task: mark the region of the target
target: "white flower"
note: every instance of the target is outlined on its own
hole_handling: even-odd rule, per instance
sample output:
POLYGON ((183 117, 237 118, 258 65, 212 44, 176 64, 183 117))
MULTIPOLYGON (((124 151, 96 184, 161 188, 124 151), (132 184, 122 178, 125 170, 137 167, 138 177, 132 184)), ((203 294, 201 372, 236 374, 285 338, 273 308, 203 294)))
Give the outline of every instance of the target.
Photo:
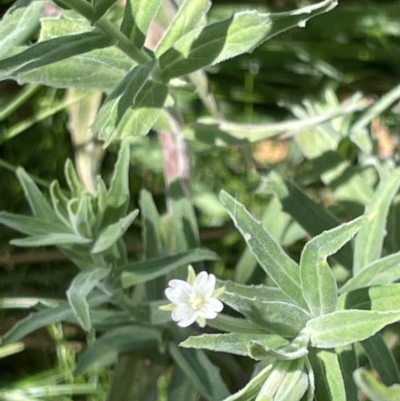
POLYGON ((223 287, 219 289, 215 290, 216 280, 215 276, 204 271, 197 276, 192 266, 188 266, 188 277, 187 281, 174 279, 169 281, 169 286, 165 291, 165 295, 172 303, 161 307, 162 310, 172 310, 172 319, 181 327, 187 327, 196 321, 200 327, 204 327, 206 323, 206 319, 212 319, 216 318, 217 314, 223 310, 223 303, 216 298, 224 291, 223 287))

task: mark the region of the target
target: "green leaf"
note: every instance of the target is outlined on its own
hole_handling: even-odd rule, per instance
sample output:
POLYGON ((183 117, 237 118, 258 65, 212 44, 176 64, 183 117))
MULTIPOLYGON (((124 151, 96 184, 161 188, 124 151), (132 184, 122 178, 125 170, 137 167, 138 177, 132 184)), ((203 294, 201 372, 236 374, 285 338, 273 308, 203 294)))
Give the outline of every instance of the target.
MULTIPOLYGON (((16 246, 25 247, 31 247, 48 246, 55 245, 78 244, 89 244, 92 240, 75 234, 69 233, 57 233, 52 232, 42 235, 36 235, 29 237, 21 239, 14 239, 9 243, 16 246)), ((38 223, 36 219, 36 224, 38 223)))
MULTIPOLYGON (((323 144, 326 138, 329 143, 328 149, 336 149, 342 136, 338 135, 337 141, 332 141, 332 134, 336 134, 336 132, 325 133, 326 137, 325 139, 322 131, 316 132, 316 128, 320 127, 325 123, 338 117, 351 114, 355 111, 362 110, 368 106, 368 102, 357 93, 339 106, 330 106, 324 113, 319 109, 315 115, 304 114, 293 120, 288 120, 276 123, 251 124, 247 123, 238 123, 210 117, 203 117, 192 123, 185 128, 186 135, 191 138, 195 138, 199 141, 214 146, 231 146, 243 144, 254 143, 282 135, 288 132, 296 134, 294 137, 299 144, 299 137, 306 135, 309 145, 305 150, 304 141, 300 142, 301 149, 308 158, 315 157, 314 153, 319 154, 321 150, 315 142, 322 138, 323 144)), ((340 158, 338 154, 332 151, 333 154, 340 158)), ((343 132, 347 132, 344 128, 343 132)), ((189 77, 192 78, 193 74, 189 77)))
MULTIPOLYGON (((297 186, 293 183, 285 179, 278 173, 273 171, 266 177, 264 182, 269 190, 278 196, 284 211, 292 216, 310 235, 315 236, 320 234, 324 231, 337 227, 341 224, 339 220, 320 204, 315 202, 310 198, 297 186)), ((348 269, 351 269, 353 254, 351 244, 345 244, 333 257, 348 269)))
POLYGON ((143 47, 147 33, 151 23, 156 16, 162 0, 127 0, 124 12, 123 20, 121 26, 121 32, 125 34, 135 46, 139 49, 143 47))
POLYGON ((341 287, 339 292, 343 294, 344 293, 360 288, 375 285, 392 283, 400 279, 400 252, 390 255, 375 261, 368 265, 355 276, 348 281, 341 287))
POLYGON ((204 349, 218 352, 222 352, 251 357, 255 359, 262 359, 260 358, 254 358, 254 356, 249 353, 249 346, 253 341, 268 349, 276 350, 289 344, 289 341, 278 335, 250 333, 225 333, 221 334, 205 334, 198 336, 191 336, 179 345, 186 348, 204 349))
POLYGON ((149 348, 154 348, 161 340, 161 332, 154 328, 131 325, 116 328, 107 332, 97 339, 80 358, 75 371, 75 375, 80 375, 90 367, 94 365, 98 367, 107 365, 113 362, 119 353, 131 350, 149 348))
POLYGON ((387 284, 378 286, 366 287, 351 291, 340 296, 338 299, 337 309, 361 309, 381 311, 395 311, 399 309, 400 301, 400 284, 387 284))
POLYGON ((392 200, 400 186, 400 169, 395 169, 388 178, 380 182, 372 198, 366 207, 365 212, 366 219, 355 240, 354 259, 353 271, 355 276, 362 270, 381 256, 383 241, 386 234, 386 220, 392 200))
POLYGON ((9 77, 21 83, 36 83, 57 88, 66 88, 73 87, 86 89, 89 88, 97 88, 108 93, 112 91, 124 77, 132 66, 132 60, 116 47, 110 47, 98 50, 94 50, 37 68, 31 71, 22 73, 14 73, 9 77), (85 79, 81 79, 84 75, 85 79), (76 66, 79 65, 79 70, 76 66))
POLYGON ((72 161, 68 158, 67 160, 64 167, 64 173, 66 180, 68 186, 70 191, 73 198, 80 198, 81 195, 84 190, 84 189, 79 179, 72 161))
POLYGON ((242 297, 237 294, 225 291, 219 298, 229 306, 241 313, 256 325, 263 329, 267 332, 277 334, 286 337, 292 337, 297 335, 305 326, 310 317, 309 313, 294 304, 276 301, 263 301, 255 297, 251 298, 242 297))
POLYGON ((267 341, 260 341, 256 339, 252 341, 249 346, 249 350, 250 356, 255 357, 260 357, 256 359, 262 359, 268 356, 271 356, 279 360, 292 360, 300 358, 308 354, 308 344, 309 340, 308 333, 304 329, 301 333, 288 344, 282 345, 278 347, 271 347, 267 341))
POLYGON ((72 231, 67 227, 63 225, 57 221, 49 221, 34 217, 30 216, 19 215, 0 211, 0 223, 15 230, 28 235, 35 236, 45 235, 49 233, 56 232, 60 233, 61 232, 72 235, 72 231))
POLYGON ((171 180, 168 190, 169 200, 172 208, 171 225, 170 229, 172 234, 170 248, 176 252, 180 252, 199 247, 199 230, 192 202, 185 191, 182 183, 179 178, 171 180))
POLYGON ((25 197, 29 203, 31 209, 34 216, 41 218, 48 221, 59 221, 58 217, 42 193, 38 188, 34 181, 29 176, 23 168, 19 167, 16 172, 19 181, 23 189, 25 197))
POLYGON ((357 310, 339 310, 307 321, 307 329, 309 333, 312 346, 320 348, 331 348, 351 344, 355 342, 364 340, 370 337, 387 325, 395 322, 400 319, 400 311, 387 311, 383 312, 379 311, 357 310))
POLYGON ((359 369, 354 372, 354 379, 360 389, 373 401, 398 401, 400 398, 400 385, 396 384, 390 387, 386 387, 381 383, 370 373, 364 369, 359 369))
POLYGON ((388 386, 392 385, 396 383, 400 383, 400 375, 396 361, 392 352, 387 346, 379 333, 361 342, 364 351, 367 356, 372 367, 376 370, 384 384, 388 386))
POLYGON ((39 19, 41 15, 41 12, 44 1, 18 0, 11 6, 2 18, 0 25, 0 57, 6 54, 7 50, 13 47, 20 45, 29 40, 32 34, 36 31, 39 26, 39 19))
POLYGON ((193 386, 207 399, 211 401, 219 401, 227 396, 229 392, 219 373, 219 369, 217 368, 210 362, 205 353, 199 350, 191 350, 179 348, 175 343, 169 343, 169 351, 175 362, 184 373, 193 386))
POLYGON ((66 293, 69 303, 79 323, 85 331, 89 331, 92 327, 89 310, 89 306, 87 298, 90 293, 96 286, 103 279, 110 273, 111 269, 109 268, 98 268, 93 270, 80 272, 73 280, 69 288, 66 293))
POLYGON ((110 225, 103 230, 99 235, 95 242, 91 251, 93 253, 99 253, 103 252, 107 250, 115 244, 121 238, 132 223, 139 213, 139 210, 134 210, 129 214, 125 217, 121 219, 116 223, 110 225))
POLYGON ((308 388, 309 382, 307 373, 304 370, 304 359, 300 358, 293 361, 281 382, 277 391, 274 396, 274 401, 300 401, 308 388))
POLYGON ((254 401, 262 386, 275 367, 271 363, 263 369, 253 378, 250 380, 246 386, 236 393, 223 400, 225 401, 254 401))
MULTIPOLYGON (((66 301, 61 305, 56 307, 45 309, 27 316, 27 317, 20 320, 2 337, 3 344, 8 344, 19 340, 34 331, 51 324, 69 320, 75 321, 73 312, 70 306, 66 301)), ((90 307, 95 307, 107 301, 109 297, 102 295, 97 295, 89 298, 89 303, 90 307)))
POLYGON ((220 331, 230 332, 237 333, 246 333, 244 334, 251 333, 264 334, 267 332, 260 328, 247 319, 237 318, 219 313, 215 319, 209 320, 207 322, 208 326, 209 326, 220 331))
POLYGON ((58 182, 59 181, 53 181, 50 187, 50 195, 52 203, 53 208, 56 213, 58 217, 65 225, 70 226, 69 216, 68 211, 68 199, 62 191, 58 182))
POLYGON ((176 41, 177 41, 196 27, 201 18, 207 13, 211 5, 210 0, 199 0, 194 2, 190 0, 185 0, 179 9, 173 20, 168 27, 163 36, 160 40, 155 50, 155 54, 158 58, 169 49, 172 48, 176 41))
POLYGON ((171 377, 168 384, 167 392, 168 396, 167 401, 194 401, 194 396, 196 392, 191 383, 186 377, 182 370, 175 366, 174 365, 171 377))
POLYGON ((158 212, 151 193, 146 190, 141 190, 140 195, 139 204, 141 212, 143 229, 143 240, 146 260, 147 259, 163 255, 163 248, 161 232, 161 225, 160 216, 158 212))
MULTIPOLYGON (((118 137, 122 139, 131 136, 143 136, 147 134, 154 125, 159 116, 167 98, 169 90, 167 86, 150 80, 148 80, 143 87, 137 96, 133 107, 124 115, 118 127, 118 137)), ((103 138, 108 142, 114 138, 108 135, 103 138)))
POLYGON ((317 401, 347 401, 344 383, 338 359, 338 357, 333 350, 318 350, 311 347, 309 357, 314 373, 315 381, 315 397, 317 401))
MULTIPOLYGON (((144 247, 145 258, 148 259, 160 256, 163 254, 163 246, 161 230, 161 219, 151 193, 143 189, 140 193, 139 204, 141 212, 142 222, 142 236, 144 247)), ((147 282, 145 287, 146 291, 147 299, 158 299, 162 298, 163 293, 165 286, 165 281, 162 277, 148 282, 147 282)))
POLYGON ((259 285, 247 285, 239 284, 230 280, 226 281, 218 280, 218 283, 225 286, 226 291, 237 294, 244 297, 251 298, 256 297, 261 300, 268 301, 275 301, 292 302, 291 298, 290 298, 282 292, 282 290, 277 287, 266 286, 261 284, 259 285))
POLYGON ((303 297, 301 290, 299 271, 298 265, 291 259, 287 256, 283 250, 275 241, 263 227, 261 223, 252 217, 245 207, 224 191, 220 192, 220 200, 228 212, 260 264, 271 278, 282 290, 287 295, 301 306, 308 307, 303 297))
POLYGON ((327 262, 328 257, 336 252, 355 235, 360 228, 363 222, 363 216, 350 222, 324 232, 311 240, 305 246, 302 252, 300 262, 300 275, 302 286, 303 295, 313 316, 317 316, 332 312, 336 309, 337 295, 337 286, 335 278, 327 262))
POLYGON ((130 198, 129 179, 130 153, 130 147, 127 142, 123 141, 118 154, 118 158, 115 164, 110 186, 105 198, 102 200, 104 211, 102 218, 99 220, 98 227, 99 230, 104 229, 110 225, 116 223, 122 218, 126 216, 130 198))
POLYGON ((103 135, 110 136, 116 129, 122 118, 129 108, 135 104, 135 99, 145 84, 155 66, 155 60, 141 65, 133 67, 109 95, 100 109, 94 122, 91 128, 94 132, 99 131, 103 133, 103 135))
POLYGON ((95 49, 105 48, 114 44, 114 40, 105 36, 97 30, 93 31, 70 35, 52 39, 34 44, 21 52, 17 54, 4 59, 0 60, 0 79, 6 79, 11 77, 12 75, 24 73, 49 64, 80 54, 88 52, 95 49))
POLYGON ((358 362, 356 353, 353 345, 349 345, 342 347, 337 347, 336 350, 340 365, 346 394, 346 401, 358 401, 358 390, 356 386, 352 377, 353 373, 358 367, 358 362))
POLYGON ((73 229, 76 234, 84 237, 92 239, 93 235, 91 226, 94 222, 95 218, 92 207, 91 201, 92 199, 90 194, 83 193, 80 198, 75 198, 70 200, 67 205, 67 209, 69 217, 70 225, 73 229))
POLYGON ((99 0, 95 2, 94 1, 93 14, 91 19, 91 23, 93 24, 97 22, 117 1, 118 0, 99 0))
POLYGON ((135 262, 124 265, 120 268, 123 270, 121 281, 124 289, 130 286, 149 281, 162 276, 180 267, 185 266, 185 267, 189 264, 205 260, 214 260, 218 257, 216 254, 208 250, 202 249, 194 249, 189 251, 180 253, 178 254, 149 259, 142 262, 135 262))
POLYGON ((255 401, 276 400, 282 401, 284 400, 299 401, 308 388, 308 378, 306 372, 303 371, 304 363, 304 358, 291 361, 280 361, 276 363, 274 368, 264 383, 255 401))
POLYGON ((174 46, 161 55, 160 64, 163 74, 163 79, 167 81, 172 78, 188 74, 209 65, 213 65, 241 54, 249 52, 271 37, 290 28, 305 24, 307 20, 323 12, 328 11, 336 6, 335 2, 328 0, 314 5, 290 12, 275 14, 261 14, 255 11, 246 11, 236 14, 230 19, 210 25, 204 28, 198 28, 191 31, 176 42, 174 46))

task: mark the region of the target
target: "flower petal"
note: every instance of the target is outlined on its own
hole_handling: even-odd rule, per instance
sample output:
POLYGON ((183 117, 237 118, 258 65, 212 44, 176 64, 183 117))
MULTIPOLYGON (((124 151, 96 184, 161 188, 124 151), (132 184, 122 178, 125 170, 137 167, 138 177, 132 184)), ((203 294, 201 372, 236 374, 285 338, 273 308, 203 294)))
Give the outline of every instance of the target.
POLYGON ((188 299, 190 298, 194 291, 192 287, 188 283, 181 280, 171 280, 169 283, 170 287, 165 290, 165 294, 168 299, 173 303, 177 304, 188 303, 188 299))
POLYGON ((197 293, 201 294, 204 298, 210 298, 214 290, 216 282, 216 280, 215 276, 204 271, 202 271, 196 278, 194 283, 193 286, 196 292, 197 293))
POLYGON ((172 313, 172 319, 177 322, 180 327, 186 327, 192 324, 196 319, 197 315, 189 306, 184 305, 180 305, 176 307, 172 313))
POLYGON ((222 302, 214 298, 211 298, 206 302, 198 312, 199 314, 207 319, 213 319, 217 316, 218 312, 222 311, 223 306, 222 302))

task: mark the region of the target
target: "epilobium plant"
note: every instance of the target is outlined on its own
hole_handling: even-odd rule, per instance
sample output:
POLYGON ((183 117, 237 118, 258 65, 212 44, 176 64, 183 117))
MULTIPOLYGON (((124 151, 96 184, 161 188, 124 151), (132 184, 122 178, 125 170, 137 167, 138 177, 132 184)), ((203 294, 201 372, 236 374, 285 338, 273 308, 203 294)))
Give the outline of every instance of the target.
MULTIPOLYGON (((252 266, 261 265, 269 283, 252 286, 230 282, 216 290, 216 277, 203 271, 196 276, 190 267, 188 281, 182 281, 187 265, 216 260, 216 254, 200 248, 195 212, 182 183, 188 177, 185 138, 203 138, 205 131, 215 144, 253 142, 287 132, 302 132, 296 140, 305 157, 321 156, 339 146, 345 134, 367 155, 372 147, 363 129, 374 110, 350 127, 347 115, 368 105, 359 95, 316 116, 312 107, 294 108, 303 119, 270 125, 243 125, 226 121, 210 91, 202 69, 251 51, 273 36, 291 28, 303 27, 310 18, 335 8, 337 1, 327 0, 289 12, 277 14, 243 11, 208 25, 206 17, 211 4, 208 0, 187 0, 166 4, 160 0, 127 0, 123 5, 113 0, 58 0, 54 2, 18 0, 0 22, 0 79, 39 83, 59 88, 94 88, 107 94, 91 125, 92 133, 106 145, 119 141, 120 151, 109 187, 100 178, 90 192, 82 185, 71 163, 66 163, 66 192, 55 180, 50 187, 50 203, 23 168, 16 173, 34 216, 24 216, 1 212, 0 222, 28 236, 12 243, 22 247, 56 246, 80 269, 66 293, 66 300, 23 299, 18 302, 38 309, 7 332, 1 340, 4 347, 12 345, 34 330, 60 321, 80 326, 89 336, 89 346, 74 366, 76 375, 117 362, 108 400, 134 400, 155 399, 154 391, 160 382, 168 380, 168 400, 174 401, 178 391, 184 401, 194 400, 200 394, 209 401, 312 401, 356 401, 359 385, 372 399, 387 399, 383 384, 372 382, 366 372, 357 370, 359 354, 353 346, 357 341, 387 387, 400 382, 398 367, 379 330, 400 319, 400 252, 383 252, 387 213, 400 184, 400 172, 389 165, 380 171, 380 181, 375 193, 353 170, 350 182, 357 184, 355 192, 366 205, 364 216, 343 224, 296 187, 272 171, 265 179, 265 186, 279 208, 272 218, 281 219, 281 206, 291 215, 312 238, 304 247, 298 264, 288 256, 272 234, 236 200, 223 191, 219 198, 243 236, 253 257, 252 266), (139 201, 144 252, 140 261, 129 261, 122 236, 140 213, 138 208, 129 212, 129 190, 130 140, 146 135, 151 129, 170 140, 165 165, 168 212, 164 217, 159 214, 151 194, 142 190, 139 201), (206 353, 200 349, 232 353, 258 361, 251 379, 239 392, 232 394, 206 353), (185 126, 174 96, 179 89, 195 90, 210 115, 185 126), (148 386, 137 390, 132 372, 140 376, 142 355, 150 355, 154 370, 146 376, 148 386), (328 258, 347 270, 347 281, 338 285, 328 258), (164 10, 164 25, 158 41, 152 41, 154 23, 164 10), (224 333, 200 334, 197 328, 184 329, 196 321, 201 328, 207 324, 224 333), (303 129, 312 127, 320 131, 318 147, 303 129), (171 302, 172 315, 159 310, 165 302, 163 292, 172 276, 165 294, 171 302), (223 302, 236 312, 236 317, 222 312, 223 302), (39 24, 41 29, 36 41, 28 40, 39 24), (339 120, 343 131, 335 129, 339 120)), ((317 177, 330 186, 344 183, 340 173, 351 167, 337 155, 317 177)), ((0 394, 2 398, 31 397, 30 392, 6 390, 0 394)), ((14 300, 2 299, 2 305, 16 305, 14 300)))
POLYGON ((222 311, 223 305, 221 301, 217 299, 223 292, 224 288, 215 289, 216 282, 216 278, 213 274, 209 274, 203 271, 196 276, 193 267, 189 265, 188 270, 188 276, 187 281, 174 279, 169 281, 169 286, 165 291, 165 295, 172 303, 167 305, 161 306, 160 309, 165 310, 172 310, 172 319, 181 327, 187 327, 196 321, 200 327, 204 327, 206 323, 206 319, 212 319, 216 318, 218 313, 222 311))

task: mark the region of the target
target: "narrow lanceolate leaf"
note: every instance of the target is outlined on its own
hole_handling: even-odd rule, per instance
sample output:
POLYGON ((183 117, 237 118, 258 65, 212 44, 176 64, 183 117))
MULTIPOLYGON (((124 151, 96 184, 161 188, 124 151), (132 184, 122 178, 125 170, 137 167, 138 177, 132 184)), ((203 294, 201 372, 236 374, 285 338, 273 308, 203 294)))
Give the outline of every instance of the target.
POLYGON ((347 401, 344 383, 342 374, 338 359, 338 357, 334 351, 330 350, 318 350, 314 348, 310 349, 309 359, 311 363, 314 374, 315 382, 315 397, 317 401, 347 401))
POLYGON ((141 212, 143 229, 143 236, 144 248, 146 259, 157 257, 162 255, 163 251, 162 237, 160 232, 161 228, 161 219, 153 199, 151 193, 146 190, 141 190, 139 202, 141 212))
POLYGON ((45 235, 49 233, 56 232, 60 233, 62 232, 72 234, 71 229, 57 221, 50 221, 30 216, 20 215, 10 213, 6 212, 0 212, 0 223, 8 227, 25 234, 34 236, 37 235, 45 235))
POLYGON ((393 354, 384 341, 380 333, 378 333, 373 336, 361 342, 364 351, 367 356, 372 367, 376 370, 384 384, 389 386, 400 382, 400 373, 395 359, 393 354))
POLYGON ((104 48, 113 45, 114 41, 96 30, 89 32, 65 36, 37 43, 29 47, 22 52, 4 59, 0 60, 0 79, 6 79, 16 74, 20 74, 80 54, 96 49, 104 48))
POLYGON ((337 295, 337 286, 335 278, 327 262, 327 257, 333 254, 352 238, 361 227, 364 218, 361 217, 349 223, 344 224, 331 230, 324 232, 307 243, 301 255, 300 266, 300 273, 303 295, 313 316, 317 316, 332 312, 336 309, 337 295))
POLYGON ((219 298, 229 306, 241 313, 256 325, 268 332, 283 336, 292 337, 297 336, 305 326, 310 317, 309 313, 303 309, 291 303, 280 302, 276 301, 263 301, 256 298, 248 298, 240 296, 237 294, 225 291, 219 298))
MULTIPOLYGON (((301 358, 293 361, 280 361, 276 362, 273 370, 264 383, 255 401, 276 400, 282 401, 285 399, 292 401, 299 401, 307 389, 307 385, 300 377, 304 364, 304 359, 301 358), (293 392, 291 396, 286 392, 291 386, 294 391, 293 384, 293 378, 300 384, 300 388, 293 392), (298 398, 293 398, 293 396, 298 396, 298 398), (298 394, 300 389, 301 395, 298 394)), ((307 376, 305 374, 303 378, 307 380, 307 376)))
POLYGON ((366 207, 365 213, 366 219, 356 238, 354 253, 354 260, 353 271, 355 276, 361 271, 381 256, 383 241, 386 234, 386 220, 392 200, 399 188, 400 184, 400 168, 390 173, 390 176, 379 184, 373 197, 366 207))
POLYGON ((342 295, 338 298, 337 309, 360 309, 380 311, 395 311, 399 309, 400 301, 400 284, 396 283, 397 284, 386 284, 377 286, 365 287, 348 292, 342 295))
POLYGON ((262 369, 254 378, 252 378, 246 386, 236 393, 223 400, 224 401, 254 401, 262 386, 265 382, 275 367, 271 364, 262 369))
POLYGON ((149 259, 142 262, 136 262, 127 264, 122 266, 120 270, 123 270, 121 281, 124 288, 140 283, 146 282, 162 276, 180 267, 193 263, 206 260, 215 260, 218 256, 214 253, 204 249, 194 249, 189 251, 180 253, 179 254, 149 259))
POLYGON ((80 358, 75 371, 76 376, 81 374, 94 364, 97 366, 103 366, 114 362, 117 356, 121 352, 149 347, 155 348, 157 343, 161 341, 161 332, 154 328, 131 325, 115 328, 107 332, 97 339, 80 358))
POLYGON ((332 348, 347 345, 359 341, 365 340, 376 333, 387 325, 400 320, 400 310, 386 312, 363 310, 339 310, 326 315, 317 317, 308 321, 307 325, 307 329, 309 333, 312 346, 319 348, 332 348))
POLYGON ((400 385, 398 384, 392 385, 391 387, 387 387, 377 380, 372 373, 370 373, 364 369, 359 369, 354 372, 353 376, 357 385, 368 397, 372 401, 398 401, 400 398, 400 385))
MULTIPOLYGON (((4 344, 8 344, 17 341, 33 331, 51 324, 61 322, 67 320, 76 322, 73 311, 67 302, 63 302, 60 306, 45 309, 29 315, 25 318, 17 322, 2 338, 4 344)), ((109 297, 102 295, 92 297, 90 297, 89 302, 90 307, 95 307, 107 301, 109 297)))
POLYGON ((58 221, 58 218, 56 214, 45 197, 32 179, 26 172, 22 167, 18 168, 16 173, 19 181, 23 189, 25 197, 29 203, 31 209, 34 216, 50 221, 58 221))
POLYGON ((169 349, 170 353, 175 362, 185 374, 187 378, 198 391, 207 399, 211 401, 220 401, 229 395, 229 391, 220 376, 219 369, 214 366, 203 351, 197 350, 191 350, 180 348, 174 343, 169 343, 169 349))
POLYGON ((102 231, 94 244, 91 253, 100 253, 105 251, 114 245, 125 233, 139 213, 139 210, 134 210, 125 217, 119 220, 118 222, 108 226, 102 231))
POLYGON ((25 0, 18 0, 13 4, 2 18, 0 22, 0 57, 3 57, 7 50, 13 47, 21 45, 25 43, 39 26, 39 20, 41 15, 41 11, 44 1, 35 1, 33 2, 25 0))
POLYGON ((264 228, 261 223, 253 218, 244 206, 224 191, 220 192, 220 200, 228 212, 250 248, 263 268, 271 278, 282 290, 287 295, 299 304, 300 306, 307 307, 307 305, 302 294, 300 282, 299 267, 283 250, 274 240, 264 228))
POLYGON ((162 0, 127 0, 125 7, 124 15, 121 27, 121 31, 129 38, 134 45, 140 49, 144 44, 147 33, 151 23, 156 16, 162 0))
MULTIPOLYGON (((323 231, 333 229, 341 224, 339 220, 320 204, 317 203, 307 196, 300 188, 290 181, 284 180, 282 176, 273 170, 265 180, 267 189, 277 195, 284 211, 292 216, 310 235, 315 236, 321 234, 323 231)), ((353 251, 350 243, 343 246, 334 256, 336 260, 349 270, 352 268, 353 251)))
POLYGON ((303 26, 307 20, 323 12, 329 11, 337 5, 336 1, 327 0, 314 5, 290 12, 277 14, 261 14, 255 11, 247 11, 236 14, 230 19, 210 25, 204 28, 198 28, 185 35, 160 57, 160 65, 163 72, 163 78, 167 81, 171 78, 188 74, 206 66, 215 64, 243 53, 250 52, 263 42, 275 35, 286 30, 299 25, 303 26))
POLYGON ((197 27, 197 24, 200 20, 207 12, 211 5, 210 0, 201 0, 195 1, 189 0, 185 0, 181 7, 179 9, 173 20, 155 48, 155 54, 158 58, 169 49, 173 47, 174 43, 192 30, 197 27))
POLYGON ((224 352, 238 355, 254 357, 249 352, 249 346, 252 341, 257 341, 263 346, 268 347, 265 349, 271 349, 275 350, 288 345, 289 341, 278 335, 261 334, 253 333, 225 333, 221 334, 205 334, 198 336, 192 336, 180 344, 180 346, 187 348, 205 349, 217 352, 224 352))
POLYGON ((292 299, 282 292, 281 288, 262 285, 247 285, 239 284, 229 280, 227 281, 217 280, 220 285, 225 287, 226 291, 234 293, 249 298, 257 297, 258 299, 266 301, 277 301, 292 302, 292 299))
MULTIPOLYGON (((99 220, 98 225, 100 230, 105 228, 112 224, 118 222, 121 218, 125 217, 127 212, 130 198, 129 181, 130 151, 130 145, 126 142, 122 142, 120 148, 108 191, 105 197, 106 198, 101 200, 102 204, 103 214, 99 220)), ((103 194, 102 197, 104 198, 104 187, 101 186, 103 194)))
POLYGON ((367 266, 343 285, 340 289, 340 293, 343 293, 354 290, 359 288, 382 284, 388 284, 400 280, 400 252, 396 253, 377 260, 367 266))
MULTIPOLYGON (((164 246, 163 245, 161 230, 161 219, 151 193, 143 189, 140 193, 139 205, 141 210, 142 226, 142 236, 144 247, 145 258, 148 259, 158 257, 162 255, 164 246)), ((146 291, 147 299, 161 299, 165 286, 165 281, 162 277, 148 282, 147 282, 145 287, 146 291)))
POLYGON ((29 237, 21 239, 15 239, 9 242, 13 245, 23 247, 28 247, 51 246, 60 246, 70 244, 88 244, 93 240, 71 233, 57 233, 52 232, 42 235, 36 235, 29 237))
POLYGON ((309 383, 308 376, 304 368, 304 358, 298 358, 292 362, 289 369, 286 373, 274 397, 274 401, 300 401, 305 393, 308 387, 309 383))
POLYGON ((97 284, 109 274, 111 270, 110 268, 98 268, 93 270, 81 272, 75 277, 66 293, 70 305, 78 321, 84 330, 89 331, 92 326, 90 318, 90 311, 87 297, 97 284))
POLYGON ((155 62, 152 61, 132 68, 106 99, 97 115, 95 121, 91 127, 93 131, 99 131, 106 135, 109 135, 116 130, 117 127, 123 116, 129 107, 133 106, 136 97, 145 84, 155 66, 155 62))

